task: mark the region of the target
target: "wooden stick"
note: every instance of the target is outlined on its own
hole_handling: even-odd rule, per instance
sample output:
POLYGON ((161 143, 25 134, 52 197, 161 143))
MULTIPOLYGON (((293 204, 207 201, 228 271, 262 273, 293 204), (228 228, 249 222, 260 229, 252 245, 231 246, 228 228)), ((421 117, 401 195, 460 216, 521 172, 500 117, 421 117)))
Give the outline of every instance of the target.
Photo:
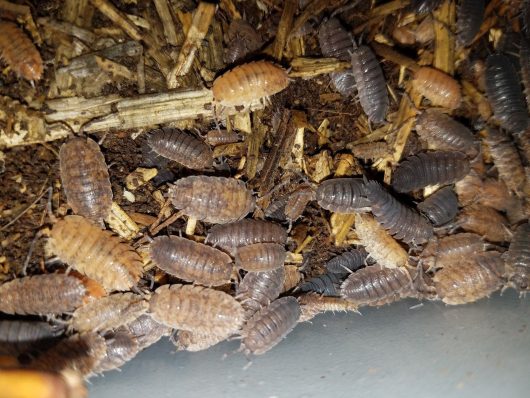
POLYGON ((155 6, 163 25, 164 31, 165 36, 168 44, 175 46, 179 45, 178 37, 175 29, 175 25, 167 0, 154 0, 155 6))
POLYGON ((298 8, 298 1, 292 0, 286 0, 281 18, 279 23, 278 28, 274 42, 272 48, 272 55, 276 60, 280 61, 282 58, 284 49, 293 24, 294 16, 298 8))

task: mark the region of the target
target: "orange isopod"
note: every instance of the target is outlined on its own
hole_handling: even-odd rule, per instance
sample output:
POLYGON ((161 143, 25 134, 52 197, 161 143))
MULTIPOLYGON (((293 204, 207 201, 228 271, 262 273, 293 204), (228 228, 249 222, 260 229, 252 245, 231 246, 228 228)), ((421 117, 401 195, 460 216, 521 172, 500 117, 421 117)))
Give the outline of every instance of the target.
POLYGON ((39 80, 42 76, 43 70, 43 62, 39 52, 28 36, 19 28, 15 24, 8 22, 0 22, 0 32, 3 32, 0 36, 0 58, 4 60, 18 76, 31 81, 39 80))
POLYGON ((459 84, 452 77, 437 69, 429 67, 421 67, 415 74, 412 84, 413 88, 423 96, 430 100, 433 105, 451 109, 455 109, 459 107, 461 103, 461 90, 459 84))

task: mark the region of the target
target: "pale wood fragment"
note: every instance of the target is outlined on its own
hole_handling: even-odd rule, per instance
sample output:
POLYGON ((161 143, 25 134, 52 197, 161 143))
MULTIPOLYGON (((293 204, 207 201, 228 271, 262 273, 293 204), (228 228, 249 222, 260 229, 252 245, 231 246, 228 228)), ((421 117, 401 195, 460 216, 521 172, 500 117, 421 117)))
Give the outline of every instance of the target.
POLYGON ((179 44, 176 28, 169 6, 167 0, 153 0, 158 14, 162 22, 163 27, 165 36, 168 44, 175 46, 179 44))

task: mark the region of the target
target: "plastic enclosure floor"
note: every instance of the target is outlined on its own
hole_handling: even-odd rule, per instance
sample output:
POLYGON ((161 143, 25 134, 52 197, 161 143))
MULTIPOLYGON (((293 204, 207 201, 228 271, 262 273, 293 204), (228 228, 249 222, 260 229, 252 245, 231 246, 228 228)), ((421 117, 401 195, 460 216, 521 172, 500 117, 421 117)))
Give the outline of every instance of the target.
POLYGON ((363 309, 363 315, 342 313, 318 315, 311 323, 301 324, 281 343, 263 356, 254 358, 251 366, 244 370, 249 361, 240 353, 232 354, 238 347, 238 341, 225 342, 205 351, 196 353, 182 352, 175 353, 174 346, 166 339, 147 349, 123 367, 121 372, 114 371, 92 380, 90 398, 241 397, 279 398, 290 397, 432 397, 501 398, 530 396, 530 297, 521 300, 513 291, 506 291, 502 297, 497 296, 465 306, 448 307, 441 303, 426 302, 421 307, 409 309, 418 303, 412 300, 403 301, 377 309, 363 309))

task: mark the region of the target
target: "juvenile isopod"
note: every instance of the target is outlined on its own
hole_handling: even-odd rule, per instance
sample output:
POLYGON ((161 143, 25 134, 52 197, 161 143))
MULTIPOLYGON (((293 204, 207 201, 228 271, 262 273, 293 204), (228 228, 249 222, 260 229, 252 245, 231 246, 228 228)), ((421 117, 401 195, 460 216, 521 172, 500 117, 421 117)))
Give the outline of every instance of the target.
POLYGON ((390 234, 384 229, 380 225, 371 215, 365 214, 356 214, 355 223, 355 229, 362 244, 371 257, 380 265, 387 268, 403 267, 407 262, 408 258, 408 254, 390 234))
POLYGON ((212 146, 216 146, 228 144, 238 142, 242 140, 242 135, 236 132, 232 131, 214 129, 210 130, 206 133, 206 142, 212 146))
POLYGON ((412 84, 413 88, 423 96, 429 100, 434 106, 439 106, 451 109, 455 109, 459 107, 461 103, 461 90, 459 84, 452 77, 437 69, 429 67, 421 67, 416 72, 412 84))
POLYGON ((118 290, 128 290, 138 282, 143 270, 141 257, 131 246, 113 235, 108 231, 104 231, 80 216, 67 216, 62 220, 58 221, 52 228, 49 243, 51 251, 71 267, 100 283, 109 291, 118 290))
POLYGON ((327 273, 312 278, 305 281, 299 286, 299 290, 303 292, 313 292, 321 294, 325 296, 340 296, 340 286, 342 281, 341 274, 331 273, 327 273))
POLYGON ((78 137, 69 140, 62 145, 59 153, 61 181, 64 188, 67 200, 74 213, 90 219, 96 222, 100 222, 108 216, 112 203, 113 195, 107 166, 103 155, 97 143, 89 138, 78 137))
POLYGON ((105 340, 106 350, 105 356, 101 360, 98 365, 94 370, 95 373, 99 373, 116 369, 118 369, 137 355, 140 350, 138 343, 134 335, 125 329, 121 328, 113 332, 109 332, 104 336, 105 340))
POLYGON ((479 31, 484 18, 485 6, 485 0, 463 0, 459 2, 457 10, 457 40, 464 45, 469 45, 479 31))
POLYGON ((305 209, 308 203, 316 199, 315 192, 311 187, 301 187, 290 194, 289 198, 286 203, 284 210, 285 215, 288 221, 295 221, 301 216, 305 209))
POLYGON ((212 152, 208 145, 201 140, 188 133, 175 128, 166 127, 149 132, 148 144, 151 149, 159 155, 177 162, 188 168, 196 170, 204 170, 212 167, 213 161, 213 157, 212 152))
POLYGON ((244 277, 237 289, 236 299, 240 302, 245 311, 245 315, 247 319, 260 309, 267 306, 280 295, 283 290, 285 275, 285 271, 284 267, 280 267, 271 271, 255 272, 248 272, 244 277))
POLYGON ((0 285, 0 312, 11 314, 30 315, 37 315, 60 314, 70 312, 81 306, 87 296, 87 290, 83 283, 77 278, 61 274, 46 274, 23 277, 15 279, 4 283, 0 285))
POLYGON ((530 286, 530 224, 527 222, 517 227, 511 241, 506 259, 506 265, 509 281, 514 287, 520 291, 527 291, 530 286))
POLYGON ((249 271, 256 272, 273 270, 283 266, 286 258, 286 251, 283 245, 272 243, 257 243, 254 244, 237 248, 235 255, 235 261, 236 267, 249 271))
POLYGON ((73 314, 71 326, 80 333, 85 332, 102 332, 114 329, 131 322, 146 312, 149 306, 148 302, 138 295, 131 293, 118 293, 92 301, 77 309, 73 314))
POLYGON ((246 324, 241 332, 242 339, 241 348, 245 354, 261 355, 274 347, 292 331, 296 325, 300 316, 300 306, 295 297, 284 297, 274 301, 267 307, 257 312, 246 324))
POLYGON ((236 221, 242 219, 254 208, 255 202, 251 191, 247 189, 245 183, 239 180, 232 178, 201 176, 191 176, 177 180, 174 184, 170 186, 169 194, 172 204, 186 215, 205 222, 222 224, 236 221))
POLYGON ((475 233, 483 237, 490 242, 505 242, 510 240, 511 234, 508 229, 509 225, 508 221, 505 216, 494 209, 489 207, 477 204, 473 204, 463 208, 456 220, 457 225, 466 231, 475 233))
POLYGON ((373 142, 354 145, 350 147, 354 156, 361 159, 365 161, 373 161, 384 157, 389 154, 389 148, 387 143, 383 141, 373 142))
POLYGON ((278 66, 268 61, 256 61, 237 66, 231 70, 223 74, 215 79, 212 86, 212 92, 215 101, 222 106, 248 106, 257 100, 264 99, 269 97, 285 89, 289 84, 289 78, 285 70, 278 66))
POLYGON ((40 80, 43 72, 43 62, 39 52, 29 37, 19 28, 15 24, 8 22, 0 22, 0 32, 3 32, 0 36, 0 57, 18 76, 30 81, 40 80))
POLYGON ((250 219, 246 219, 235 222, 221 225, 216 225, 211 228, 206 238, 205 242, 216 247, 219 247, 225 250, 230 250, 238 247, 245 246, 257 243, 276 243, 282 245, 286 244, 287 234, 285 228, 273 222, 250 219))
POLYGON ((227 36, 227 47, 225 50, 225 61, 227 64, 231 64, 243 58, 247 55, 259 49, 262 44, 262 40, 258 32, 246 20, 239 18, 232 21, 228 29, 227 36))
POLYGON ((451 187, 444 187, 435 192, 418 205, 418 209, 432 222, 434 226, 440 226, 452 220, 458 212, 458 198, 451 187))
POLYGON ((172 275, 189 282, 193 282, 207 286, 218 286, 229 282, 233 266, 232 259, 225 253, 215 248, 183 238, 175 236, 161 236, 154 239, 150 246, 150 257, 159 268, 172 275))
POLYGON ((317 189, 316 196, 316 200, 321 207, 327 210, 340 213, 352 213, 370 205, 367 199, 363 180, 359 178, 337 178, 323 181, 317 189))
POLYGON ((142 315, 125 326, 135 337, 138 343, 140 351, 152 345, 158 341, 163 337, 171 335, 171 328, 168 327, 156 321, 148 314, 144 314, 142 315))
POLYGON ((199 286, 173 284, 175 285, 163 285, 156 290, 150 301, 150 311, 152 316, 156 321, 176 329, 181 329, 199 333, 213 333, 219 335, 228 335, 238 331, 244 321, 244 311, 240 303, 226 293, 199 286))
POLYGON ((353 49, 351 57, 352 71, 357 87, 360 103, 369 120, 375 123, 380 123, 384 122, 389 106, 389 101, 385 78, 381 67, 371 48, 365 45, 362 45, 353 49))
POLYGON ((428 241, 433 234, 433 227, 427 219, 414 210, 400 203, 376 181, 370 181, 365 184, 365 189, 371 206, 371 210, 378 222, 397 239, 409 244, 422 244, 428 241))
POLYGON ((338 274, 346 274, 357 270, 361 268, 365 265, 366 257, 366 252, 357 249, 353 249, 334 257, 325 264, 325 266, 328 272, 338 274))
POLYGON ((374 266, 370 266, 351 274, 343 283, 341 287, 341 296, 345 299, 359 306, 367 305, 370 306, 379 306, 397 301, 402 298, 411 297, 415 296, 415 291, 413 287, 411 276, 407 270, 403 267, 391 269, 374 266))
POLYGON ((288 195, 284 195, 271 202, 264 212, 265 217, 278 221, 286 221, 285 208, 289 197, 288 195))
POLYGON ((179 351, 182 350, 194 352, 205 350, 227 339, 230 334, 226 334, 217 335, 210 332, 208 333, 204 333, 192 332, 184 330, 179 330, 176 338, 174 344, 179 351))
POLYGON ((523 97, 520 83, 516 69, 509 58, 500 54, 495 54, 488 57, 486 63, 486 92, 488 99, 491 104, 494 114, 500 125, 511 132, 516 133, 524 131, 528 125, 528 115, 526 106, 523 97))
POLYGON ((464 154, 459 152, 433 151, 431 152, 426 152, 411 156, 407 158, 399 164, 394 173, 392 181, 392 186, 398 192, 408 192, 426 187, 432 185, 445 185, 453 183, 464 177, 470 171, 470 165, 464 154))
POLYGON ((298 322, 304 322, 309 321, 319 314, 325 312, 343 312, 345 311, 358 313, 358 305, 355 304, 340 297, 334 297, 324 296, 314 293, 308 293, 300 296, 298 299, 301 310, 301 315, 298 322))
POLYGON ((441 112, 432 109, 428 109, 419 116, 416 122, 416 130, 421 139, 428 145, 428 149, 439 150, 460 151, 473 158, 478 152, 477 143, 471 131, 466 127, 449 116, 441 112))
POLYGON ((458 233, 440 238, 435 238, 431 240, 420 255, 420 260, 424 266, 432 270, 443 267, 448 264, 461 262, 466 260, 485 250, 486 244, 479 235, 471 233, 458 233))

